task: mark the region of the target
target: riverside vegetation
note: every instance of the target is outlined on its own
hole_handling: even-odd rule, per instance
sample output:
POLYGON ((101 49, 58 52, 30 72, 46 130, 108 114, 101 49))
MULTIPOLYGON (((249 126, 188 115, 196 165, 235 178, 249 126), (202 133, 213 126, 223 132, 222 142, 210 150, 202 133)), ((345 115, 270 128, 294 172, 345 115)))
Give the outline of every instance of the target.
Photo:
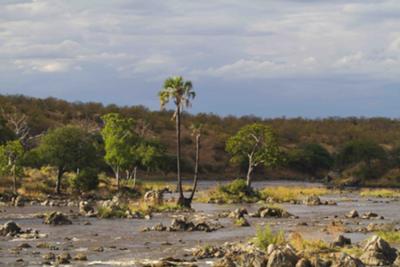
POLYGON ((81 261, 91 265, 176 266, 233 266, 400 266, 399 246, 400 214, 397 209, 400 193, 397 188, 361 188, 374 185, 399 186, 398 148, 394 138, 398 133, 397 121, 382 119, 334 119, 318 120, 286 119, 262 120, 255 117, 223 118, 210 114, 191 115, 185 112, 195 99, 192 83, 180 77, 169 77, 158 94, 162 109, 172 102, 175 111, 152 112, 142 107, 103 106, 95 103, 69 103, 54 99, 36 99, 20 96, 1 96, 0 144, 0 222, 0 264, 41 265, 77 264, 81 261), (259 181, 262 176, 288 179, 280 182, 259 181), (376 125, 385 126, 385 136, 377 134, 376 125), (244 177, 230 181, 215 178, 244 177), (319 183, 291 182, 287 180, 314 181, 319 183), (336 129, 340 133, 333 133, 332 127, 342 125, 336 129))

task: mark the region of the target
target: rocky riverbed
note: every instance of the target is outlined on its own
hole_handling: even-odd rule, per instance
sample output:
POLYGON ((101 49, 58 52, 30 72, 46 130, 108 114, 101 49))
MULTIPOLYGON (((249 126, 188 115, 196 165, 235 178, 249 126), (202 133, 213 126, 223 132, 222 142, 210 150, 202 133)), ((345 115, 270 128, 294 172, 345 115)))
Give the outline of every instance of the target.
MULTIPOLYGON (((221 257, 195 257, 196 248, 213 246, 220 248, 231 242, 246 244, 254 235, 258 227, 268 224, 275 230, 282 229, 288 237, 292 233, 300 233, 306 239, 320 239, 332 243, 340 234, 350 238, 352 243, 359 243, 372 237, 375 231, 388 227, 395 229, 400 227, 400 212, 398 199, 382 198, 362 198, 356 193, 347 192, 342 194, 329 195, 320 197, 321 205, 305 205, 308 203, 280 204, 278 205, 289 213, 284 216, 270 216, 263 203, 251 204, 234 204, 226 205, 194 203, 194 213, 154 213, 151 218, 113 219, 100 219, 88 216, 80 216, 78 205, 46 206, 37 203, 27 204, 21 207, 9 206, 0 207, 0 224, 4 225, 9 221, 14 221, 21 229, 16 233, 0 236, 0 261, 2 266, 39 266, 57 263, 75 266, 147 266, 194 266, 209 266, 221 264, 221 257), (66 216, 68 223, 43 223, 47 219, 40 215, 48 212, 60 212, 66 216), (248 224, 240 226, 235 221, 242 216, 248 224), (166 259, 163 264, 154 262, 162 258, 166 259), (173 263, 177 259, 187 262, 173 263), (159 231, 156 226, 165 227, 159 231), (244 214, 238 216, 235 212, 244 214)), ((270 183, 262 182, 254 185, 261 187, 274 185, 287 186, 306 185, 290 182, 270 183)), ((210 184, 204 183, 200 187, 203 191, 210 184)), ((393 248, 398 248, 396 244, 390 244, 393 248)), ((226 262, 224 266, 233 266, 226 262)))

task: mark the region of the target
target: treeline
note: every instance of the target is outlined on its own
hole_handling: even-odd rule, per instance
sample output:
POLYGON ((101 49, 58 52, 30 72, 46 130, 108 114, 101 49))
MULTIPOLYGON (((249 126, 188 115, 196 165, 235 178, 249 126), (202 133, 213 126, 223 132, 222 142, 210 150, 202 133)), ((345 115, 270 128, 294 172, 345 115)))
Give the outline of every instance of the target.
MULTIPOLYGON (((254 116, 227 116, 223 117, 213 114, 200 113, 195 115, 183 112, 182 129, 182 173, 192 174, 195 161, 194 139, 191 135, 190 125, 197 124, 204 124, 201 147, 201 160, 199 168, 202 177, 215 178, 231 178, 246 174, 248 167, 247 161, 232 163, 230 154, 226 150, 226 141, 244 126, 255 123, 261 123, 269 126, 276 135, 282 151, 283 158, 279 165, 271 169, 256 167, 253 174, 260 177, 266 175, 273 178, 301 179, 324 178, 331 170, 337 173, 336 177, 347 178, 351 177, 358 181, 374 181, 381 180, 390 181, 391 185, 399 183, 400 172, 397 171, 400 161, 400 120, 385 118, 327 118, 321 119, 283 118, 265 119, 254 116)), ((6 96, 2 95, 0 101, 2 116, 0 123, 0 144, 14 138, 15 131, 6 116, 16 113, 15 117, 26 115, 26 126, 29 130, 28 145, 31 149, 39 145, 41 137, 50 130, 68 125, 74 125, 89 133, 100 136, 100 132, 104 125, 103 117, 107 114, 114 113, 133 120, 136 133, 144 135, 151 140, 155 140, 163 152, 162 163, 157 164, 157 168, 141 168, 142 174, 159 177, 175 171, 175 124, 171 119, 174 111, 152 111, 142 106, 128 106, 106 105, 92 102, 86 103, 77 102, 71 103, 63 100, 52 98, 41 99, 17 95, 6 96)), ((112 171, 107 164, 99 164, 108 172, 112 171)), ((104 142, 99 141, 99 146, 104 146, 104 142)))

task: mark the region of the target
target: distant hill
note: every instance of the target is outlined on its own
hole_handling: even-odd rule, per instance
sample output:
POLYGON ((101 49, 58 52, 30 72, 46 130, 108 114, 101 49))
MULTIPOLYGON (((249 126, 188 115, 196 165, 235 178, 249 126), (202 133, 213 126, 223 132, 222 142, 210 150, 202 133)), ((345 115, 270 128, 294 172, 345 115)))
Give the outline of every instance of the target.
MULTIPOLYGON (((187 165, 187 173, 190 169, 194 158, 193 141, 188 127, 194 122, 202 122, 205 126, 206 132, 203 137, 201 156, 201 169, 204 176, 230 177, 239 176, 240 167, 231 165, 229 161, 229 156, 225 151, 225 140, 244 125, 255 122, 263 122, 271 126, 278 135, 282 146, 287 150, 309 143, 318 143, 325 147, 333 156, 343 144, 351 140, 366 139, 376 142, 389 151, 398 146, 400 139, 400 120, 385 118, 358 118, 354 117, 342 118, 337 117, 318 119, 290 118, 281 118, 265 119, 254 116, 244 116, 240 117, 230 116, 223 117, 209 113, 201 113, 194 115, 185 112, 183 119, 183 132, 182 136, 183 156, 187 165)), ((175 134, 174 123, 171 119, 172 111, 151 111, 143 106, 126 106, 108 105, 92 102, 69 102, 54 98, 41 99, 19 95, 0 95, 0 106, 4 109, 14 108, 18 111, 27 115, 32 136, 45 132, 50 128, 58 127, 62 125, 71 124, 101 125, 101 116, 111 112, 117 112, 149 125, 150 133, 160 139, 168 148, 169 153, 174 154, 175 148, 175 134)), ((310 175, 295 173, 282 169, 268 174, 288 178, 297 178, 292 176, 306 177, 310 175)), ((257 174, 263 174, 262 168, 257 174)))

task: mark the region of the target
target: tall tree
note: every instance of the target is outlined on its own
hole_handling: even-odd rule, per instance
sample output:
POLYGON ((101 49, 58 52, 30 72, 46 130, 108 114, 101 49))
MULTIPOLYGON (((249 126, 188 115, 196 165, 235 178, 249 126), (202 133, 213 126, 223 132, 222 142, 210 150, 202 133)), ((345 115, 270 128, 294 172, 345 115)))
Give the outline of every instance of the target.
POLYGON ((9 141, 5 144, 0 147, 0 174, 5 175, 9 175, 13 177, 13 190, 14 194, 17 194, 17 177, 20 177, 23 171, 23 163, 24 149, 19 139, 14 141, 9 141))
POLYGON ((247 186, 251 188, 251 176, 253 171, 257 166, 262 165, 269 167, 278 163, 280 153, 277 139, 270 127, 260 123, 255 123, 243 127, 235 135, 228 139, 226 146, 227 152, 231 154, 233 162, 240 162, 246 159, 248 163, 248 169, 246 179, 247 186))
POLYGON ((186 81, 180 76, 175 76, 169 78, 165 80, 162 90, 159 92, 159 96, 161 108, 165 108, 167 104, 171 101, 173 101, 175 106, 175 111, 173 117, 176 121, 176 139, 177 173, 177 185, 179 193, 178 204, 179 205, 185 206, 185 198, 183 192, 181 174, 181 168, 180 164, 181 154, 181 115, 183 108, 191 106, 191 100, 195 98, 196 94, 193 90, 191 81, 186 81))
POLYGON ((41 143, 37 149, 37 153, 42 160, 42 163, 51 165, 57 169, 56 193, 61 194, 61 183, 63 174, 68 171, 75 171, 79 169, 91 166, 92 164, 96 162, 96 158, 98 154, 93 142, 92 136, 83 130, 73 126, 66 126, 52 130, 42 137, 41 143))
POLYGON ((105 160, 107 164, 111 167, 115 175, 117 183, 117 188, 120 189, 120 175, 124 168, 130 165, 134 159, 132 159, 132 155, 131 150, 135 144, 137 137, 133 131, 134 123, 132 119, 127 119, 116 113, 110 113, 103 116, 104 126, 101 132, 104 141, 105 149, 105 160))
POLYGON ((190 206, 194 196, 195 192, 196 192, 198 180, 199 167, 200 155, 200 145, 202 130, 203 127, 202 124, 193 124, 191 125, 192 135, 195 139, 195 161, 194 176, 192 190, 190 196, 188 200, 190 206))

